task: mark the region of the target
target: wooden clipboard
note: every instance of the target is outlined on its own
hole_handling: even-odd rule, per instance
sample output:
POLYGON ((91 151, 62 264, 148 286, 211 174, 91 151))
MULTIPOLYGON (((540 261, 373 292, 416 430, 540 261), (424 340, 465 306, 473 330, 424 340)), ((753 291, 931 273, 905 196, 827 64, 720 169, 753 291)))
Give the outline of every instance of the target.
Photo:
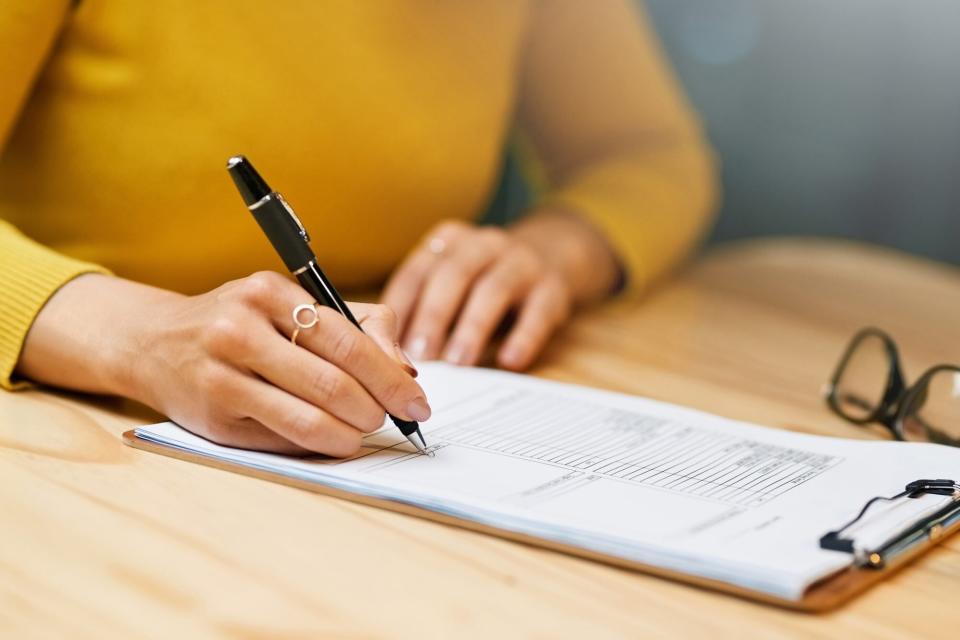
POLYGON ((157 443, 137 437, 134 429, 122 434, 123 442, 132 447, 170 457, 354 502, 413 516, 623 568, 661 577, 755 601, 804 612, 825 612, 839 607, 909 564, 960 529, 960 502, 955 502, 950 511, 927 528, 926 533, 898 551, 896 557, 881 568, 851 566, 813 584, 799 601, 786 599, 719 581, 674 571, 667 569, 499 528, 401 503, 348 492, 321 484, 288 477, 278 473, 251 468, 241 464, 210 457, 157 443))

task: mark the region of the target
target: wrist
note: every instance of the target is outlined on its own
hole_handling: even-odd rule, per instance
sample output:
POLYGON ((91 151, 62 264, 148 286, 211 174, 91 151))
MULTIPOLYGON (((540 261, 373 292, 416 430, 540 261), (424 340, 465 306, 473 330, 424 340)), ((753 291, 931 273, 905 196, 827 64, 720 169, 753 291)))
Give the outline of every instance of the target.
POLYGON ((111 287, 114 295, 123 298, 123 302, 111 308, 109 314, 100 317, 98 325, 114 327, 109 346, 104 349, 103 356, 104 384, 108 393, 132 399, 156 408, 151 392, 152 386, 149 382, 156 358, 155 350, 162 342, 162 336, 158 333, 163 330, 165 322, 159 317, 164 309, 184 298, 182 294, 156 288, 131 281, 114 278, 111 287))
POLYGON ((530 213, 511 227, 511 232, 518 238, 533 248, 547 264, 558 272, 570 288, 574 301, 578 304, 586 304, 611 295, 622 280, 622 268, 616 255, 601 232, 581 216, 571 212, 555 209, 542 209, 530 213))
POLYGON ((50 299, 35 319, 25 342, 17 368, 18 374, 39 383, 86 392, 116 395, 142 400, 141 387, 138 383, 137 364, 143 356, 141 335, 146 325, 145 321, 155 309, 157 302, 175 294, 103 274, 85 274, 66 283, 50 299))

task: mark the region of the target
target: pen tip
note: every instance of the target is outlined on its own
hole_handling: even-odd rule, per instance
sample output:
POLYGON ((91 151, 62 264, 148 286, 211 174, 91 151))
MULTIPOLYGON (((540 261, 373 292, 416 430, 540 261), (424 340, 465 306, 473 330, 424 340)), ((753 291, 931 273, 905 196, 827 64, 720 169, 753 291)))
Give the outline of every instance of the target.
POLYGON ((433 457, 433 452, 428 450, 424 439, 419 429, 416 430, 406 435, 407 440, 413 445, 418 452, 433 457))

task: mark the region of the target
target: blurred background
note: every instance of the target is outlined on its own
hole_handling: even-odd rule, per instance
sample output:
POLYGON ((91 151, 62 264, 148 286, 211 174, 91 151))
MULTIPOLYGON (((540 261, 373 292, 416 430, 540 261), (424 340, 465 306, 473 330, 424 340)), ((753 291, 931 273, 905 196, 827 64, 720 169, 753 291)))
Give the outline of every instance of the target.
MULTIPOLYGON (((647 11, 681 81, 706 126, 713 145, 721 157, 725 200, 710 242, 767 235, 819 235, 856 238, 960 265, 960 0, 645 0, 638 5, 647 11)), ((526 189, 512 156, 490 215, 507 218, 525 202, 526 189)))

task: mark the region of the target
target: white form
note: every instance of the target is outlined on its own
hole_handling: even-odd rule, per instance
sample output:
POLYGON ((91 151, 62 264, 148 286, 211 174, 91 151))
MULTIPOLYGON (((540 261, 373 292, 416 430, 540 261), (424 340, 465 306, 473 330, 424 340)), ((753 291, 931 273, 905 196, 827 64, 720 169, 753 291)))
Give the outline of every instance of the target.
MULTIPOLYGON (((907 482, 922 478, 960 478, 960 450, 936 445, 840 440, 759 427, 655 401, 495 371, 428 363, 420 365, 420 378, 434 409, 434 418, 420 426, 435 457, 417 454, 392 424, 365 438, 364 449, 350 460, 284 457, 217 446, 170 423, 138 428, 139 438, 366 495, 379 497, 672 570, 710 578, 791 599, 800 599, 809 584, 851 564, 851 555, 819 549, 819 536, 846 523, 871 496, 898 494, 907 482)), ((950 497, 925 496, 878 507, 891 523, 908 523, 949 503, 950 497)))

